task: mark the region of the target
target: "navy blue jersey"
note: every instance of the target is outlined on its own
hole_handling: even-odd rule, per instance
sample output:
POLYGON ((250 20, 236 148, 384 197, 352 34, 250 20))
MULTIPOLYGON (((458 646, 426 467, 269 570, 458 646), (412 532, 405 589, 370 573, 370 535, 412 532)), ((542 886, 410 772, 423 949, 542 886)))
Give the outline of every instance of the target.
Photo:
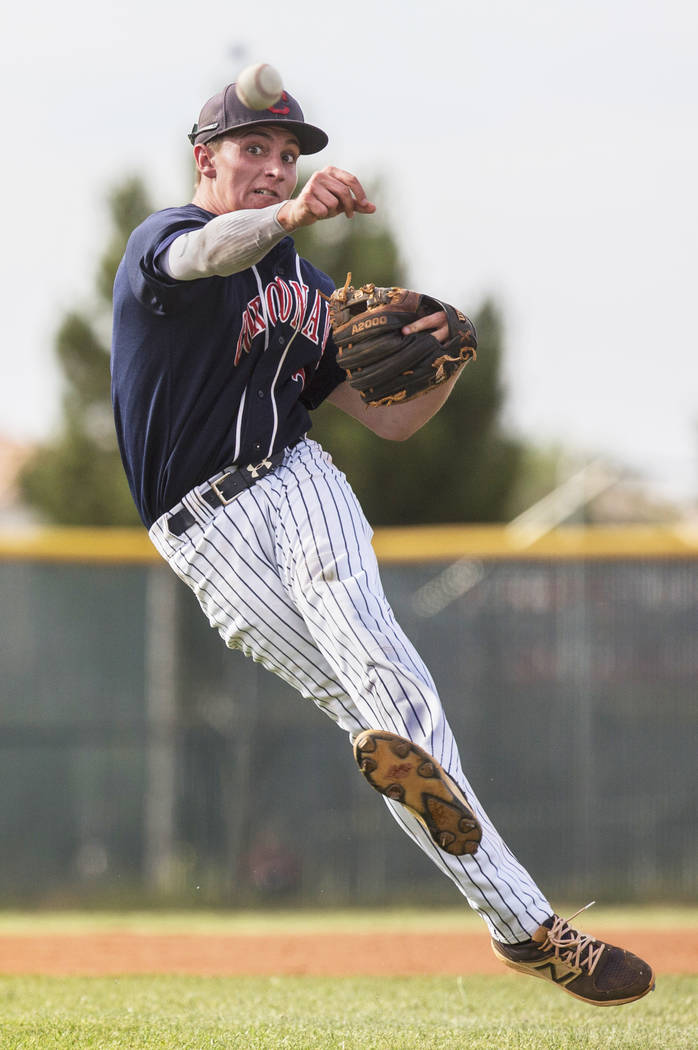
POLYGON ((256 265, 236 275, 183 282, 170 279, 158 264, 165 251, 180 233, 204 226, 214 215, 191 204, 154 213, 132 233, 115 279, 112 351, 112 395, 119 446, 133 496, 146 528, 190 490, 229 464, 254 463, 297 440, 310 426, 309 410, 317 407, 346 376, 337 363, 325 298, 334 288, 330 278, 297 255, 292 238, 286 237, 256 265))

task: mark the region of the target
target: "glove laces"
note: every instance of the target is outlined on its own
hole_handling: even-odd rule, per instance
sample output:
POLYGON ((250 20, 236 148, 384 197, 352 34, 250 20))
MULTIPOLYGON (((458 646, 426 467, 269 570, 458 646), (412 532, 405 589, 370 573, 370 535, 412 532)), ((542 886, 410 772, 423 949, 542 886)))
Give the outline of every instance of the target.
POLYGON ((602 943, 597 943, 593 937, 583 934, 569 925, 572 919, 595 904, 594 900, 580 909, 567 919, 555 915, 551 929, 547 932, 547 936, 540 949, 542 951, 553 949, 555 957, 565 964, 576 969, 585 970, 591 975, 594 971, 606 946, 602 943))

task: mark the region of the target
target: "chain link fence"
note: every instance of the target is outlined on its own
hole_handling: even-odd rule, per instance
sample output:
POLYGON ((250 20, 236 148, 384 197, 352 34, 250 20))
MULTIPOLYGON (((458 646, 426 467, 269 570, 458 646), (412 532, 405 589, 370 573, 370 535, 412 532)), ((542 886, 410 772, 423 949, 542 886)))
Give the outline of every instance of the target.
MULTIPOLYGON (((6 904, 101 902, 120 904, 298 905, 457 903, 458 894, 399 830, 354 766, 349 740, 320 711, 261 668, 225 647, 209 628, 189 591, 162 564, 86 564, 8 559, 0 562, 2 674, 0 689, 0 900, 6 904)), ((510 846, 552 898, 693 899, 698 881, 695 798, 698 562, 692 557, 568 558, 460 561, 458 585, 434 563, 385 564, 382 579, 399 621, 432 670, 472 784, 510 846)))

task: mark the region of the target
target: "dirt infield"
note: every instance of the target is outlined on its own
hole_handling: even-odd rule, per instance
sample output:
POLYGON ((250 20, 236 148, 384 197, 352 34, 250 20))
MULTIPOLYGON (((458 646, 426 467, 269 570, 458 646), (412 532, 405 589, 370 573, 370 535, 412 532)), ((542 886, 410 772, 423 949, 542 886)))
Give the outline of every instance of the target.
MULTIPOLYGON (((505 971, 492 955, 485 932, 438 932, 432 934, 423 932, 236 934, 162 934, 123 932, 86 933, 8 934, 0 935, 0 974, 108 976, 123 974, 179 974, 209 976, 259 975, 382 976, 501 974, 505 971)), ((612 929, 595 930, 597 936, 628 948, 650 961, 658 973, 698 973, 698 930, 612 929)))

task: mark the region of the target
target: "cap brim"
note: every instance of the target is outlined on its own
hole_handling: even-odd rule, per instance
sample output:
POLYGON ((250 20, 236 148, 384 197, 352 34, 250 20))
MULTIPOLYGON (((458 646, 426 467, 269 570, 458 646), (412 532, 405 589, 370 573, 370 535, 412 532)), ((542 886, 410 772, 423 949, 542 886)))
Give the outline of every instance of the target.
POLYGON ((299 142, 301 153, 305 155, 317 153, 326 147, 329 140, 326 133, 314 125, 287 120, 277 122, 283 124, 292 128, 299 142))
POLYGON ((301 154, 306 155, 317 153, 326 147, 329 140, 327 134, 316 126, 303 122, 282 118, 267 117, 265 110, 260 116, 253 120, 244 121, 219 129, 211 130, 210 134, 201 135, 192 132, 189 137, 192 143, 203 144, 230 132, 251 128, 259 124, 283 126, 289 128, 298 140, 301 154))
POLYGON ((300 122, 283 118, 279 119, 267 119, 266 112, 256 120, 237 124, 225 130, 229 131, 238 130, 249 127, 254 127, 257 123, 282 126, 290 129, 298 140, 302 155, 314 154, 325 148, 329 140, 327 134, 317 127, 304 122, 300 122))

